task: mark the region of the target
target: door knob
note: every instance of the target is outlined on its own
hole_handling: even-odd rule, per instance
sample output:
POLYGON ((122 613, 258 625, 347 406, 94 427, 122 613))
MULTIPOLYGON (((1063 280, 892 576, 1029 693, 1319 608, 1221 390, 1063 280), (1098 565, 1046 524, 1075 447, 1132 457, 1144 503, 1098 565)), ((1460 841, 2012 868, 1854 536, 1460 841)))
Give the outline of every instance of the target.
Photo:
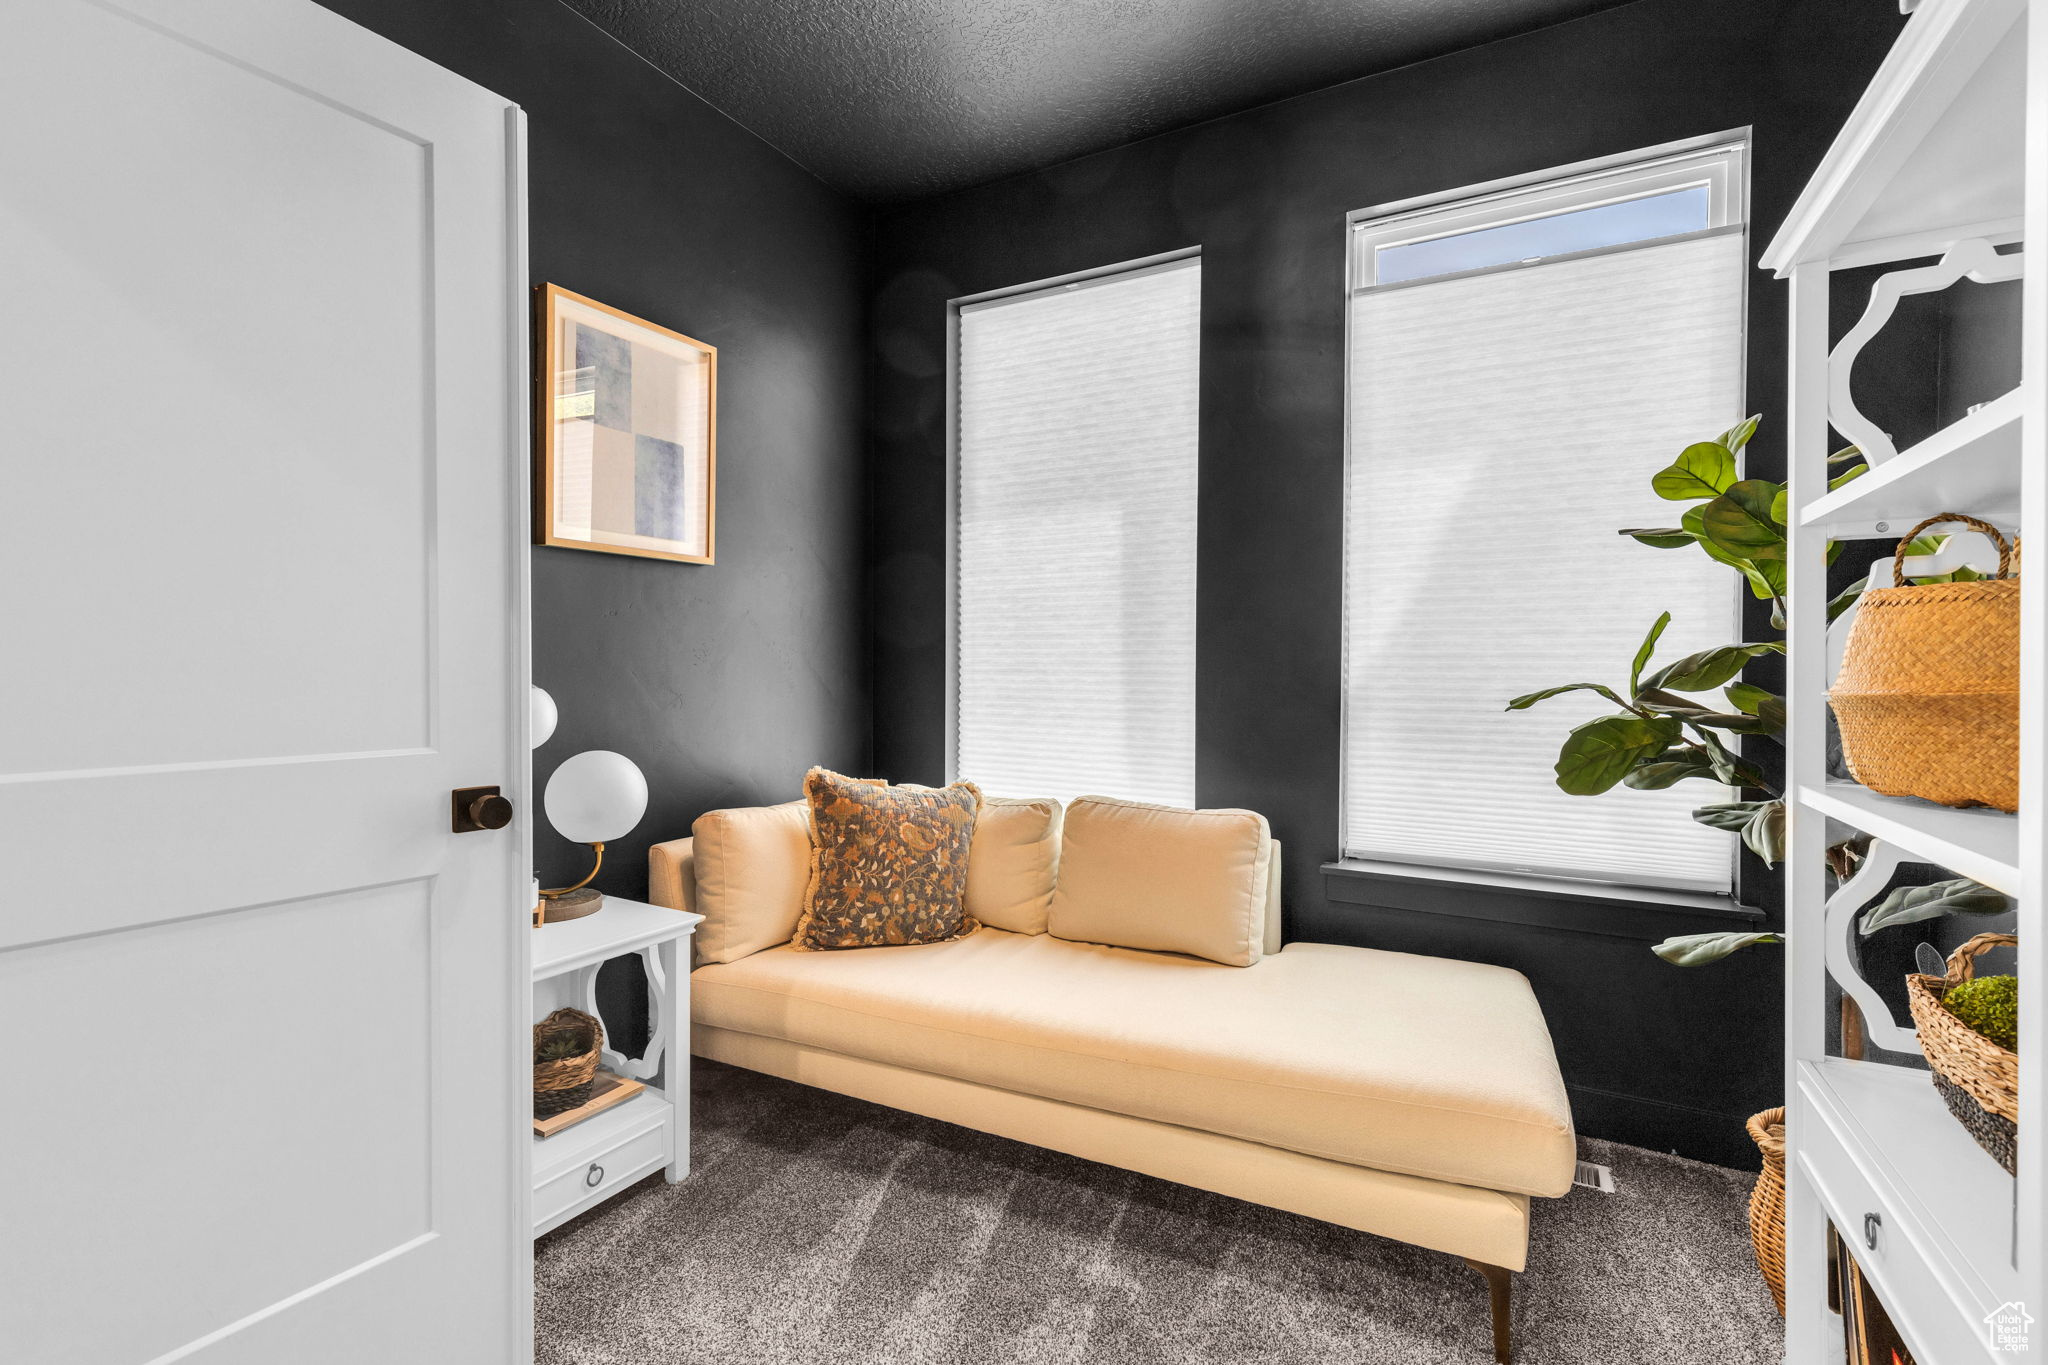
POLYGON ((453 832, 458 833, 501 829, 511 822, 514 811, 511 801, 500 793, 500 788, 494 785, 453 790, 451 794, 451 825, 453 832))

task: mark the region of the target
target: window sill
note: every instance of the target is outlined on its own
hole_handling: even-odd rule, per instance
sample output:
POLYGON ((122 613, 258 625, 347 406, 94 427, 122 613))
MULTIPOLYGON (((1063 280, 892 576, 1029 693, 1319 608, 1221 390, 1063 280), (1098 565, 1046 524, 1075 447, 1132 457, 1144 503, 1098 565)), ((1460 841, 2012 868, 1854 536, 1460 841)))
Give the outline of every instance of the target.
POLYGON ((1739 931, 1761 928, 1766 918, 1764 911, 1737 903, 1730 897, 1685 891, 1622 887, 1503 872, 1348 859, 1322 865, 1325 892, 1331 902, 1651 941, 1686 932, 1739 931))

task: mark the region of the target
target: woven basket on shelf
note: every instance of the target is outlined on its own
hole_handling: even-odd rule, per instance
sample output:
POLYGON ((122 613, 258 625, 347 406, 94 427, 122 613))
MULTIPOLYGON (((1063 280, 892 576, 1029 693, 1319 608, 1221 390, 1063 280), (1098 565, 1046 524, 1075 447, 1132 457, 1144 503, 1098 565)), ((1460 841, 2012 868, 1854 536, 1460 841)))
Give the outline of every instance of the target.
POLYGON ((567 1007, 556 1010, 533 1027, 534 1067, 534 1116, 542 1119, 582 1104, 592 1092, 604 1036, 602 1023, 589 1014, 567 1007), (545 1062, 538 1059, 543 1045, 563 1038, 580 1045, 579 1051, 569 1056, 545 1062))
POLYGON ((1920 1047, 1933 1072, 1935 1085, 1951 1112, 1978 1143, 2010 1173, 2016 1173, 2017 1054, 1976 1032, 1951 1013, 1943 1002, 1948 991, 1973 978, 1975 957, 1992 947, 2016 944, 2014 935, 1993 933, 1976 936, 1950 954, 1946 977, 1917 974, 1907 975, 1907 992, 1920 1047))
POLYGON ((1882 794, 1912 796, 1951 806, 1984 805, 2015 812, 2018 804, 2018 614, 2020 590, 2011 547, 1992 525, 1968 516, 1945 512, 1920 522, 1901 540, 1893 560, 1893 587, 1868 589, 1861 595, 1838 677, 1829 695, 1850 769, 1860 784, 1882 794), (1996 577, 1973 583, 1908 584, 1903 565, 1908 545, 1927 527, 1950 521, 1963 523, 1991 538, 2000 551, 1996 577))
POLYGON ((1747 1121, 1747 1130, 1763 1154, 1763 1167, 1754 1186, 1749 1206, 1749 1225, 1757 1263, 1782 1317, 1785 1311, 1784 1125, 1786 1112, 1784 1108, 1773 1108, 1754 1115, 1747 1121))

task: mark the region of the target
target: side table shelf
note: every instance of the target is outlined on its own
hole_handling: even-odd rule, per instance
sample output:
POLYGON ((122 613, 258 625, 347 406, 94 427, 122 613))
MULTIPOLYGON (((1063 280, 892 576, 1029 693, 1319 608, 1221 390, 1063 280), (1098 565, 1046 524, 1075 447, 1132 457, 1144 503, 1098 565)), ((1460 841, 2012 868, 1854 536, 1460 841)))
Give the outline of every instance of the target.
POLYGON ((630 1099, 546 1138, 532 1139, 533 1235, 543 1234, 654 1171, 665 1168, 670 1184, 684 1180, 689 1168, 688 940, 702 916, 608 896, 602 909, 591 916, 533 929, 533 1020, 566 1005, 597 1015, 596 984, 600 967, 611 958, 638 956, 648 981, 648 1040, 640 1058, 628 1058, 606 1043, 600 1064, 615 1074, 646 1082, 647 1088, 630 1099))

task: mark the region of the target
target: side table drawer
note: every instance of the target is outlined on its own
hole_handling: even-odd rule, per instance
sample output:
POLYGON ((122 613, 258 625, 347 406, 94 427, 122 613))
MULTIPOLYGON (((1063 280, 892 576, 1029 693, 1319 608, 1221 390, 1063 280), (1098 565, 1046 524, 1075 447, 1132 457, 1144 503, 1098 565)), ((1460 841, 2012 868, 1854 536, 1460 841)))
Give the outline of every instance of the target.
POLYGON ((593 1153, 586 1161, 535 1187, 533 1205, 536 1235, 546 1231, 651 1172, 667 1165, 670 1159, 670 1128, 666 1122, 593 1153))

